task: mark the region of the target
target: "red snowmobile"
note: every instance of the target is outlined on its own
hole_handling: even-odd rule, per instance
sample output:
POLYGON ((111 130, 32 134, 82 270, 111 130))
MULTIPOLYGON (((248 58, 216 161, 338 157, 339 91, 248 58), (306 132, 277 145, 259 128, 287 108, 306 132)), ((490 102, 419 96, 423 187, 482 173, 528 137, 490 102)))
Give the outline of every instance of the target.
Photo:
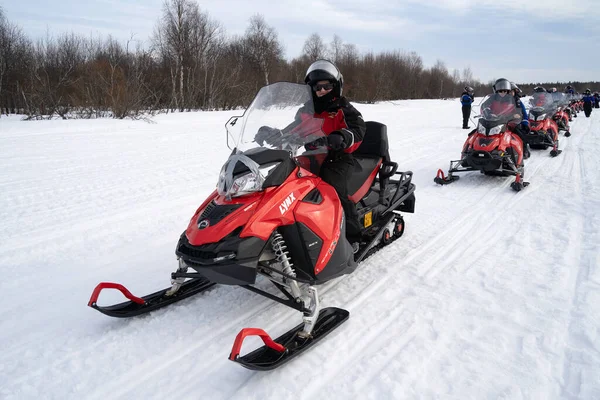
POLYGON ((559 140, 558 137, 559 128, 553 117, 557 108, 551 93, 535 92, 530 100, 529 118, 530 130, 527 141, 532 149, 547 149, 552 146, 550 155, 554 157, 560 154, 563 151, 558 149, 559 140))
POLYGON ((457 173, 477 171, 487 175, 516 176, 515 180, 511 185, 512 190, 519 191, 530 184, 522 180, 524 171, 523 158, 523 142, 514 130, 523 117, 521 110, 516 107, 515 99, 510 93, 503 95, 496 93, 485 99, 481 105, 481 111, 477 129, 469 135, 463 146, 461 160, 450 161, 450 166, 447 177, 440 168, 433 181, 440 185, 449 184, 459 179, 457 173))
POLYGON ((350 316, 348 311, 336 307, 321 308, 317 286, 330 280, 353 272, 359 263, 374 252, 402 236, 404 229, 403 212, 414 212, 415 198, 411 172, 397 172, 398 165, 389 158, 386 126, 376 122, 367 122, 367 131, 361 146, 353 153, 358 162, 350 184, 351 199, 355 201, 362 225, 364 240, 356 254, 345 236, 345 217, 336 191, 317 176, 320 166, 327 154, 325 135, 321 129, 324 120, 314 117, 311 89, 308 85, 280 82, 262 88, 242 117, 231 118, 226 125, 229 145, 231 139, 235 148, 221 170, 216 190, 197 209, 179 240, 176 249, 179 267, 171 276, 172 287, 138 299, 120 284, 100 283, 94 291, 88 305, 105 314, 114 317, 129 317, 149 312, 206 290, 216 284, 237 285, 303 313, 303 322, 273 341, 264 330, 253 328, 242 329, 236 338, 229 358, 250 369, 265 370, 276 368, 310 347, 336 328, 350 316), (106 307, 96 304, 103 288, 119 289, 130 301, 106 307), (261 337, 266 345, 242 356, 240 351, 244 338, 253 335, 261 337), (261 126, 268 126, 277 134, 260 147, 253 138, 261 126), (265 284, 273 284, 284 297, 265 291, 265 284))
POLYGON ((577 114, 571 107, 570 103, 569 96, 563 93, 557 92, 551 93, 554 104, 556 109, 552 117, 553 121, 557 124, 559 132, 564 130, 564 136, 567 137, 571 136, 569 122, 572 121, 573 115, 577 114))

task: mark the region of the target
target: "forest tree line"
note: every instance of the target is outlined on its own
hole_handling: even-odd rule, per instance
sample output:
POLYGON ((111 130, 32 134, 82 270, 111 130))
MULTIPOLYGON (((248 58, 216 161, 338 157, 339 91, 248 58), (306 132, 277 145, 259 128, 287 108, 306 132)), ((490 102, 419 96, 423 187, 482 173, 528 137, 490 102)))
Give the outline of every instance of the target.
POLYGON ((194 0, 166 0, 147 46, 141 46, 135 37, 123 44, 113 38, 90 38, 72 33, 63 33, 34 41, 27 37, 19 26, 10 22, 0 7, 0 114, 17 113, 26 115, 31 119, 59 116, 63 118, 91 118, 109 116, 116 118, 137 117, 160 111, 221 110, 247 107, 260 87, 278 81, 303 82, 305 71, 312 61, 323 57, 336 63, 345 76, 344 93, 351 101, 366 102, 406 99, 424 99, 458 97, 466 85, 473 86, 478 96, 490 92, 490 85, 477 81, 469 68, 450 73, 443 62, 439 60, 430 68, 425 67, 422 58, 415 52, 394 51, 361 53, 354 44, 346 43, 337 35, 327 44, 318 33, 311 34, 305 41, 301 55, 291 60, 284 59, 284 47, 275 30, 258 14, 251 17, 243 36, 228 36, 222 24, 203 12, 194 0))

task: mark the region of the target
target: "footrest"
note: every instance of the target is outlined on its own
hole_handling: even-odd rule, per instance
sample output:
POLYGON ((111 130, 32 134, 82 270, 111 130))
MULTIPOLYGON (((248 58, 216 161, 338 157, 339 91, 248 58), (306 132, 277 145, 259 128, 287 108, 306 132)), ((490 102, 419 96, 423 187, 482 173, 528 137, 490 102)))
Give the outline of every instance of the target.
POLYGON ((317 321, 310 338, 301 338, 296 335, 304 329, 304 324, 299 325, 274 340, 271 339, 263 330, 254 328, 247 328, 241 331, 236 338, 229 359, 240 364, 246 368, 253 370, 265 371, 274 369, 284 364, 314 345, 320 340, 331 332, 349 318, 349 311, 333 307, 329 307, 321 310, 317 321), (239 356, 239 352, 243 341, 245 337, 255 335, 260 336, 265 343, 265 345, 243 356, 239 356))

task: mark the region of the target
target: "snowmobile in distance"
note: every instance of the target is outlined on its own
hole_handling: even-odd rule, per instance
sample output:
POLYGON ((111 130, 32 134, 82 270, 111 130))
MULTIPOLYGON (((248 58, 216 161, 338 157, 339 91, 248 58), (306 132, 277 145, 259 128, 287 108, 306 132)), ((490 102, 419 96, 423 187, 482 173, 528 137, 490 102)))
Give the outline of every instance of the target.
POLYGON ((523 117, 521 110, 516 107, 515 99, 510 93, 502 95, 497 93, 486 98, 481 105, 481 111, 477 129, 469 135, 463 146, 461 159, 451 161, 447 177, 440 168, 433 182, 442 185, 449 184, 459 179, 458 173, 476 171, 487 175, 516 176, 510 187, 517 192, 530 184, 523 181, 524 168, 523 161, 523 143, 520 137, 513 131, 523 117))
POLYGON ((559 128, 553 117, 556 111, 555 103, 551 93, 535 92, 530 100, 529 119, 530 131, 528 135, 527 141, 532 149, 547 149, 552 146, 550 155, 554 157, 560 154, 563 151, 558 149, 559 140, 558 137, 559 128))
POLYGON ((239 286, 303 313, 302 323, 274 340, 260 328, 243 328, 235 339, 229 359, 253 370, 268 370, 278 367, 312 346, 349 318, 349 311, 334 307, 321 308, 317 286, 333 279, 353 272, 358 264, 374 252, 401 237, 404 232, 403 212, 414 212, 415 200, 412 172, 397 172, 398 165, 389 158, 386 126, 369 120, 365 137, 359 148, 353 154, 358 163, 350 184, 349 196, 356 204, 365 239, 356 253, 345 237, 345 217, 336 191, 318 177, 320 166, 328 154, 322 119, 315 118, 310 86, 284 82, 263 86, 242 117, 233 117, 226 123, 228 144, 233 150, 220 172, 216 189, 196 210, 175 248, 179 266, 171 275, 172 287, 141 298, 132 295, 124 286, 113 283, 100 283, 94 291, 88 305, 105 314, 114 317, 128 317, 146 313, 204 291, 216 284, 239 286), (97 301, 100 293, 105 287, 120 290, 130 301, 110 306, 98 306, 97 301), (247 336, 261 337, 265 345, 240 357, 241 346, 247 336), (258 145, 254 135, 265 125, 277 133, 273 139, 258 145), (264 285, 272 285, 284 296, 266 291, 264 285))
POLYGON ((572 116, 575 112, 571 108, 568 96, 566 94, 558 92, 551 93, 554 104, 556 109, 552 117, 553 121, 557 124, 559 132, 564 130, 564 136, 567 137, 571 136, 569 122, 572 121, 572 116))

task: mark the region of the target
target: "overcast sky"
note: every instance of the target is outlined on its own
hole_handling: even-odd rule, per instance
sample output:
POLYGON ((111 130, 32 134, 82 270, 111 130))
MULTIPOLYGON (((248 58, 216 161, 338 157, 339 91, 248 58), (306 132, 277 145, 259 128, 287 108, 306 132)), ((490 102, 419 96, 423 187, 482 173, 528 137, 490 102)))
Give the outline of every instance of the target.
MULTIPOLYGON (((426 66, 430 68, 439 58, 450 70, 470 67, 475 77, 485 82, 501 77, 521 83, 547 81, 600 81, 600 0, 440 0, 434 1, 412 0, 283 0, 197 0, 200 9, 222 24, 229 35, 243 34, 252 15, 262 14, 268 24, 276 29, 289 59, 300 55, 304 41, 311 34, 316 32, 328 43, 336 33, 346 43, 353 43, 362 51, 414 51, 422 57, 426 66)), ((134 33, 136 39, 147 42, 162 12, 163 0, 19 0, 4 3, 3 8, 8 19, 21 27, 30 38, 71 31, 87 35, 110 35, 125 42, 134 33)))

